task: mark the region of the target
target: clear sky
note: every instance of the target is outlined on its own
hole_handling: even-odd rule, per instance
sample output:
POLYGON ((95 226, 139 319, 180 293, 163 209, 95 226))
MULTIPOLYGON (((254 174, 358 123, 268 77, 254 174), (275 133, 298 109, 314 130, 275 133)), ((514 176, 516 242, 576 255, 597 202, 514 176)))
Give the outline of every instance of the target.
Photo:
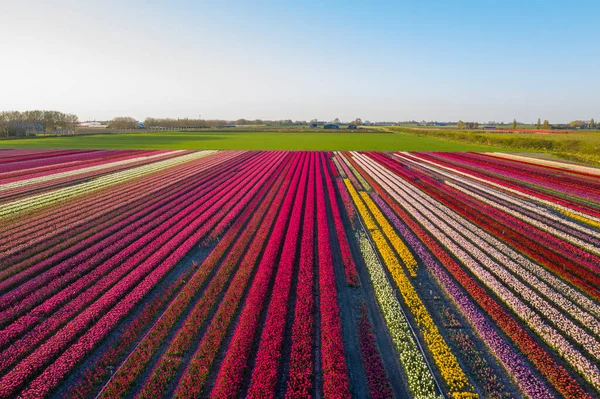
POLYGON ((77 114, 82 119, 109 119, 115 116, 193 117, 231 119, 238 118, 348 120, 358 117, 370 120, 423 120, 534 121, 539 118, 557 122, 600 117, 600 2, 536 0, 394 1, 263 1, 257 0, 223 1, 1 0, 0 5, 0 110, 53 109, 77 114))

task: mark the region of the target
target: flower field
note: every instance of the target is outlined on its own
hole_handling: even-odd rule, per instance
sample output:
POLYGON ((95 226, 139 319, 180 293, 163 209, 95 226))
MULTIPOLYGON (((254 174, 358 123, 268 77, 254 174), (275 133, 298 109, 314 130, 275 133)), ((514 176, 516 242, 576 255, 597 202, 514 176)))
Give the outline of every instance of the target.
POLYGON ((351 398, 600 398, 600 169, 501 153, 75 150, 0 150, 0 398, 236 398, 351 398))

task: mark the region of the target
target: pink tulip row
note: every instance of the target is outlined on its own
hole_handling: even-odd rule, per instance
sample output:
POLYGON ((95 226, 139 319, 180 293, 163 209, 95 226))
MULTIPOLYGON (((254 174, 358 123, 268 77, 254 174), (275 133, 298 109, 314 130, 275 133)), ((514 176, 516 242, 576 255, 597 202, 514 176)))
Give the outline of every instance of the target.
MULTIPOLYGON (((144 384, 138 396, 144 398, 161 397, 168 386, 167 382, 171 380, 182 365, 183 360, 182 356, 189 351, 198 335, 200 330, 206 323, 211 310, 224 290, 237 264, 250 240, 255 232, 261 217, 265 211, 265 207, 261 207, 227 254, 225 259, 203 291, 202 295, 193 307, 174 337, 169 344, 167 349, 155 365, 149 378, 144 384)), ((265 176, 255 189, 248 192, 246 196, 240 202, 249 202, 269 176, 265 176)), ((207 269, 204 280, 210 273, 210 267, 214 268, 216 264, 208 264, 202 268, 207 269)), ((191 299, 194 295, 191 293, 185 296, 191 299)), ((260 197, 264 196, 263 192, 260 197)), ((269 187, 265 186, 265 190, 269 187)))
POLYGON ((345 187, 342 179, 336 179, 336 183, 338 188, 338 192, 345 210, 350 220, 350 222, 353 228, 356 226, 357 220, 357 216, 356 211, 352 203, 352 201, 345 187))
MULTIPOLYGON (((589 398, 589 396, 581 387, 568 373, 563 367, 558 365, 546 351, 534 340, 528 334, 514 318, 510 315, 475 282, 435 240, 412 218, 420 218, 417 213, 412 212, 410 206, 405 213, 391 197, 377 186, 376 190, 394 211, 407 225, 439 260, 444 266, 465 289, 468 294, 475 300, 501 329, 512 339, 514 344, 526 355, 558 391, 568 398, 589 398)), ((385 190, 390 190, 385 180, 379 180, 381 176, 375 167, 368 166, 369 174, 373 174, 385 190)), ((528 389, 539 389, 526 384, 529 380, 524 374, 520 380, 526 382, 520 386, 522 390, 524 386, 528 389)), ((424 227, 428 229, 436 229, 429 221, 424 227)), ((361 165, 366 165, 370 162, 361 160, 361 165)), ((393 196, 397 201, 401 198, 397 196, 393 196)), ((488 345, 495 342, 488 340, 488 345)), ((487 330, 479 330, 479 334, 487 330)), ((520 370, 525 370, 515 364, 520 370)))
MULTIPOLYGON (((46 243, 47 238, 62 232, 69 232, 73 228, 85 228, 90 222, 97 223, 95 219, 113 211, 117 207, 129 204, 144 203, 149 201, 144 196, 152 193, 158 195, 162 191, 166 190, 180 189, 176 183, 192 179, 197 179, 205 174, 206 169, 223 163, 218 169, 224 170, 226 158, 219 156, 209 156, 158 172, 142 180, 133 180, 117 187, 111 187, 106 191, 82 198, 78 198, 69 205, 63 205, 57 210, 50 210, 34 217, 7 227, 5 239, 0 246, 4 256, 15 253, 24 249, 34 249, 48 247, 46 243), (156 190, 157 186, 164 189, 160 191, 156 190), (23 240, 26 236, 27 240, 23 240)), ((24 259, 24 254, 20 253, 20 259, 24 259)), ((210 171, 214 174, 219 170, 210 171)))
MULTIPOLYGON (((282 213, 278 211, 285 200, 285 209, 289 210, 291 201, 286 194, 300 157, 294 154, 294 158, 288 163, 291 168, 284 172, 285 178, 278 189, 276 184, 277 193, 271 206, 267 203, 268 211, 262 222, 258 231, 253 237, 249 249, 245 251, 244 256, 230 284, 202 338, 196 351, 193 355, 178 384, 175 391, 175 398, 198 398, 204 390, 204 385, 215 359, 226 336, 238 308, 242 303, 243 296, 259 258, 260 253, 269 240, 269 234, 275 221, 282 213)), ((204 396, 208 395, 205 391, 204 396)))
POLYGON ((97 301, 46 342, 33 354, 20 363, 1 379, 4 390, 0 390, 0 396, 19 387, 30 374, 41 367, 54 357, 58 349, 66 347, 66 351, 34 380, 23 394, 26 397, 30 396, 34 397, 46 392, 58 383, 63 376, 116 325, 124 315, 144 297, 150 289, 164 277, 172 268, 219 220, 211 216, 225 204, 223 200, 214 203, 209 211, 196 210, 193 215, 182 220, 183 230, 171 228, 173 239, 144 262, 97 301), (75 344, 69 345, 71 341, 82 328, 89 328, 75 344), (126 295, 114 305, 114 300, 121 297, 126 295), (89 324, 101 316, 96 324, 89 324), (137 284, 140 277, 144 280, 137 284))
POLYGON ((68 150, 68 151, 51 152, 37 151, 22 156, 2 159, 0 163, 0 173, 4 173, 21 170, 29 170, 33 168, 37 168, 50 165, 54 167, 63 163, 89 159, 102 158, 113 154, 117 154, 120 152, 112 151, 75 150, 77 151, 68 150))
POLYGON ((277 270, 265 321, 263 327, 254 367, 248 392, 249 397, 274 397, 278 374, 286 324, 294 271, 298 241, 300 236, 300 229, 303 222, 302 216, 307 180, 307 175, 314 157, 312 153, 305 159, 299 184, 294 202, 296 206, 292 209, 279 264, 277 270))
POLYGON ((300 247, 300 256, 297 283, 295 310, 291 333, 291 351, 289 365, 289 375, 285 395, 286 399, 306 398, 311 396, 313 387, 313 360, 312 349, 313 334, 315 330, 315 322, 313 313, 315 309, 315 300, 313 291, 315 282, 314 263, 315 257, 314 253, 315 209, 315 183, 316 157, 312 157, 310 165, 301 240, 300 247))
POLYGON ((369 320, 366 305, 362 303, 360 320, 358 323, 358 331, 361 353, 366 372, 368 384, 368 390, 372 399, 378 399, 395 398, 391 388, 390 381, 379 352, 372 326, 369 320))
MULTIPOLYGON (((136 349, 127 359, 115 374, 102 393, 102 397, 121 397, 125 395, 133 384, 136 378, 148 364, 153 354, 165 340, 172 328, 179 319, 197 293, 203 286, 208 277, 226 253, 239 232, 243 228, 246 221, 252 215, 249 211, 242 219, 238 219, 200 267, 186 286, 139 344, 136 349)), ((268 207, 275 191, 272 188, 268 195, 249 223, 245 228, 246 233, 232 247, 223 263, 236 265, 236 256, 240 255, 245 245, 245 237, 252 237, 255 227, 268 207)), ((255 200, 249 205, 249 209, 253 209, 256 205, 255 200)), ((278 178, 277 186, 283 177, 278 178)), ((260 194, 256 199, 260 199, 260 194)))
POLYGON ((337 200, 337 196, 330 176, 326 167, 325 168, 325 178, 329 200, 330 208, 332 212, 338 240, 341 252, 342 260, 345 269, 347 285, 355 287, 360 285, 355 263, 351 252, 346 233, 342 220, 337 200))
MULTIPOLYGON (((224 359, 221 364, 217 379, 210 396, 214 398, 235 396, 241 387, 247 369, 247 365, 256 333, 259 329, 260 316, 263 311, 268 294, 269 284, 273 274, 280 249, 286 233, 286 228, 292 209, 296 192, 299 186, 300 172, 299 166, 295 168, 293 179, 264 252, 248 295, 233 336, 224 359)), ((305 154, 300 156, 303 164, 305 154)))
MULTIPOLYGON (((322 178, 317 178, 316 192, 317 198, 317 240, 319 273, 318 277, 320 296, 319 311, 321 319, 321 350, 323 393, 324 397, 331 398, 345 398, 350 397, 349 380, 342 337, 340 313, 337 296, 337 289, 335 279, 326 208, 326 201, 322 178)), ((324 157, 321 153, 318 159, 317 170, 320 171, 324 161, 324 157)))

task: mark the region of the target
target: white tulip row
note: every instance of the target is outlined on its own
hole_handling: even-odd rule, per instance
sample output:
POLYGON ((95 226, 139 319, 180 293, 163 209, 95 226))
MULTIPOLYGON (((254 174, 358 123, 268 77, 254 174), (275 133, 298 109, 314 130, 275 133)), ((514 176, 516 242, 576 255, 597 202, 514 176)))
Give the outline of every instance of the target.
POLYGON ((4 204, 0 212, 0 219, 17 213, 38 208, 50 204, 64 200, 80 194, 86 193, 129 180, 166 168, 177 165, 207 156, 216 151, 201 151, 142 166, 100 177, 96 179, 73 186, 63 188, 29 197, 4 204))
POLYGON ((153 155, 133 158, 99 165, 63 172, 22 180, 0 185, 0 191, 3 191, 26 186, 38 183, 45 182, 62 178, 110 168, 120 166, 151 159, 164 157, 174 153, 182 152, 182 150, 174 151, 168 153, 164 153, 153 155))
POLYGON ((363 232, 359 231, 356 234, 362 256, 367 267, 376 297, 385 319, 393 341, 408 380, 409 388, 416 398, 441 398, 437 392, 432 374, 425 361, 423 354, 419 349, 409 327, 393 289, 373 248, 363 232))
MULTIPOLYGON (((539 202, 560 210, 581 216, 582 217, 600 223, 600 219, 591 215, 542 198, 528 194, 524 192, 484 179, 478 177, 468 173, 459 171, 453 168, 431 161, 422 158, 416 155, 403 152, 398 153, 417 159, 422 162, 433 165, 439 168, 450 171, 453 173, 470 178, 501 189, 529 199, 533 201, 539 202)), ((397 154, 393 155, 402 159, 402 157, 397 154)))
POLYGON ((377 164, 373 164, 371 160, 360 158, 361 166, 388 191, 395 200, 412 214, 452 253, 464 264, 522 320, 546 342, 552 347, 587 380, 596 388, 600 390, 600 371, 596 365, 575 348, 559 333, 551 326, 546 323, 539 315, 523 302, 491 274, 480 265, 481 262, 501 273, 496 263, 491 260, 453 229, 448 227, 443 221, 428 211, 397 187, 394 180, 400 180, 391 176, 377 164), (479 256, 477 261, 456 243, 460 243, 468 251, 479 256), (427 218, 431 216, 431 221, 427 218))

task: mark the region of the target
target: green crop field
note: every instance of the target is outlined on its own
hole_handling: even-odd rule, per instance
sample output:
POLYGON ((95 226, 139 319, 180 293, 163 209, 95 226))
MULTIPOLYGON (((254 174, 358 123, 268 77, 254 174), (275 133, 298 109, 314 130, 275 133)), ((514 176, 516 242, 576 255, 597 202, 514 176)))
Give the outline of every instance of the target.
POLYGON ((453 142, 436 138, 425 137, 399 132, 349 132, 345 131, 331 132, 322 131, 316 132, 250 132, 246 131, 206 132, 168 132, 113 134, 90 135, 84 136, 50 137, 0 140, 0 148, 53 148, 72 149, 76 148, 87 149, 188 149, 192 150, 209 149, 278 150, 343 150, 386 151, 510 151, 510 149, 496 146, 453 142))

